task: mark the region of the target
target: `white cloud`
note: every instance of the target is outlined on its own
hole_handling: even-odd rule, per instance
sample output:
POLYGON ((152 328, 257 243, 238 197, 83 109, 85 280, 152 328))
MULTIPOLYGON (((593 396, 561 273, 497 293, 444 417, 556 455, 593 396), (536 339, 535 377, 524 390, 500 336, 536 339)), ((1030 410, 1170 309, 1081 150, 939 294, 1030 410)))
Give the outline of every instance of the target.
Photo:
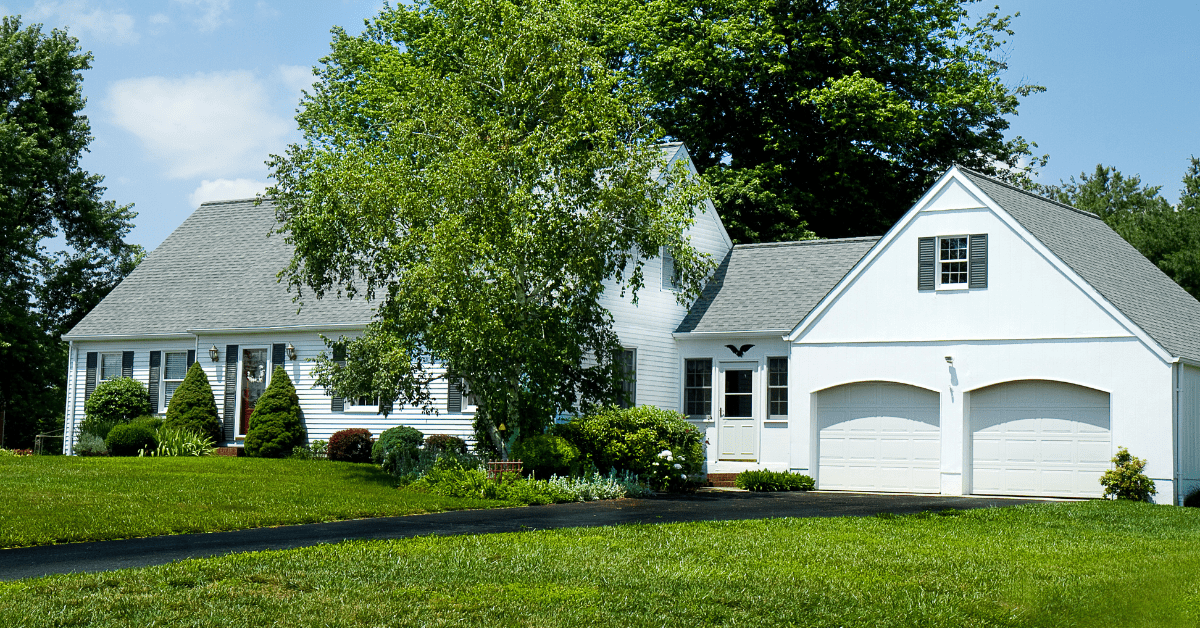
POLYGON ((139 34, 134 30, 136 20, 129 14, 91 6, 87 0, 66 0, 61 2, 50 0, 37 0, 28 13, 29 22, 47 22, 60 24, 76 35, 92 35, 98 39, 120 44, 131 44, 139 42, 139 34))
POLYGON ((248 179, 219 179, 215 180, 202 180, 200 186, 188 196, 192 207, 196 207, 205 202, 217 200, 227 200, 251 198, 264 191, 269 184, 265 181, 260 181, 248 179))
POLYGON ((181 179, 199 177, 228 177, 262 172, 269 153, 281 153, 293 126, 291 121, 275 113, 266 87, 250 71, 211 72, 181 78, 147 77, 117 81, 110 87, 106 105, 117 125, 138 137, 152 157, 162 164, 168 177, 181 179))
POLYGON ((298 103, 302 90, 312 91, 311 87, 317 78, 313 75, 311 66, 280 65, 277 70, 279 78, 292 96, 292 101, 298 103))
POLYGON ((157 13, 148 17, 148 21, 154 24, 158 25, 162 25, 170 23, 170 18, 165 14, 161 13, 157 13))
POLYGON ((172 0, 173 3, 193 8, 193 20, 199 27, 201 31, 213 31, 226 21, 223 14, 229 10, 230 0, 172 0))

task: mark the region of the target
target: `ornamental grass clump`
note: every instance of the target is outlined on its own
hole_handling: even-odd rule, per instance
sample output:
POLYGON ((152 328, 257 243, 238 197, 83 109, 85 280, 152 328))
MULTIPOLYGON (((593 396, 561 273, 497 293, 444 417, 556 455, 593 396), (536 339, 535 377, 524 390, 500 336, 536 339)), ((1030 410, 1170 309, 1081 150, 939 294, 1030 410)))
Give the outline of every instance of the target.
POLYGON ((214 443, 222 441, 221 425, 212 389, 206 374, 198 362, 193 362, 187 371, 184 379, 173 393, 167 409, 164 425, 170 428, 189 431, 208 438, 214 443))
POLYGON ((739 488, 750 491, 759 492, 800 491, 808 491, 815 488, 815 482, 813 478, 807 475, 785 472, 779 472, 767 470, 748 470, 738 474, 735 479, 735 485, 739 488))
POLYGON ((1157 493, 1154 481, 1143 473, 1146 461, 1131 455, 1126 447, 1120 447, 1116 456, 1112 458, 1115 468, 1106 471, 1099 481, 1105 488, 1104 497, 1112 499, 1138 501, 1152 503, 1152 496, 1157 493))
POLYGON ((291 455, 295 447, 303 445, 307 439, 307 434, 303 424, 299 399, 291 380, 282 366, 276 366, 269 385, 257 402, 250 418, 250 424, 245 441, 245 452, 250 457, 282 458, 291 455))
POLYGON ((201 435, 189 430, 171 427, 165 424, 156 431, 157 447, 148 451, 144 450, 139 452, 139 456, 162 457, 199 457, 211 455, 214 449, 214 444, 211 438, 201 435))

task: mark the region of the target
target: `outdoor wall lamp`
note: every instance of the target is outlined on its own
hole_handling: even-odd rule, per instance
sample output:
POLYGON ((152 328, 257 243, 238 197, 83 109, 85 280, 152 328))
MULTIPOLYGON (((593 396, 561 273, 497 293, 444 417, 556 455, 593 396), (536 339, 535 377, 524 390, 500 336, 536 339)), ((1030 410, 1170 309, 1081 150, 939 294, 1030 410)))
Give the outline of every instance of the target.
POLYGON ((953 365, 954 360, 952 356, 947 355, 944 359, 949 364, 953 365))
POLYGON ((214 344, 208 351, 210 357, 213 362, 217 362, 219 358, 219 352, 217 346, 214 344))
POLYGON ((286 355, 288 360, 295 361, 297 356, 296 350, 293 344, 289 343, 286 348, 286 355))

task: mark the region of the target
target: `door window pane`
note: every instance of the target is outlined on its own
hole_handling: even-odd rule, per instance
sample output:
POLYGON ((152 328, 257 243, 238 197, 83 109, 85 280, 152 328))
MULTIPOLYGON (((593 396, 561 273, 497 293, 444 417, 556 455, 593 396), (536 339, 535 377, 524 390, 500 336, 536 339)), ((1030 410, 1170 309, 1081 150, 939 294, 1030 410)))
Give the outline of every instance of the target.
POLYGON ((752 370, 725 370, 725 417, 752 417, 753 384, 752 386, 753 374, 752 370))
POLYGON ((712 359, 692 359, 685 362, 685 406, 686 414, 690 416, 706 416, 712 414, 711 406, 712 400, 712 359))
POLYGON ((239 426, 239 435, 245 436, 250 426, 250 418, 257 401, 265 391, 267 376, 266 366, 267 362, 267 349, 247 349, 243 351, 242 368, 243 378, 242 383, 241 416, 242 420, 239 426))

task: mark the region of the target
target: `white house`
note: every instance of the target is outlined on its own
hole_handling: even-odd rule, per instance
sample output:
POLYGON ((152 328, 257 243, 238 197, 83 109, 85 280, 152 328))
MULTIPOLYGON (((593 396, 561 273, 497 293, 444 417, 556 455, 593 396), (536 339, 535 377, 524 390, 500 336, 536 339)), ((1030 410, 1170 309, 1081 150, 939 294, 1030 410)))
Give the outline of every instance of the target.
MULTIPOLYGON (((733 246, 710 205, 690 232, 693 244, 722 262, 709 285, 690 310, 676 305, 668 262, 651 267, 638 307, 611 294, 607 304, 636 371, 635 401, 679 410, 707 433, 709 475, 763 467, 808 472, 824 490, 1095 497, 1102 492, 1097 480, 1120 445, 1146 460, 1161 503, 1179 503, 1200 481, 1200 305, 1094 215, 1055 203, 968 170, 953 167, 882 237, 733 246)), ((123 372, 149 384, 161 410, 191 351, 205 367, 219 399, 229 441, 238 440, 242 415, 267 377, 259 365, 282 363, 297 384, 312 439, 352 425, 378 431, 402 422, 429 433, 470 434, 470 410, 444 381, 436 389, 438 415, 402 410, 384 418, 368 407, 328 397, 313 387, 308 359, 323 347, 317 333, 351 335, 367 322, 371 311, 359 301, 313 302, 298 313, 274 275, 292 254, 280 237, 258 240, 273 224, 272 210, 243 201, 205 204, 71 332, 67 435, 82 418, 82 400, 94 382, 123 372)), ((685 148, 671 146, 671 159, 687 159, 685 148)))

